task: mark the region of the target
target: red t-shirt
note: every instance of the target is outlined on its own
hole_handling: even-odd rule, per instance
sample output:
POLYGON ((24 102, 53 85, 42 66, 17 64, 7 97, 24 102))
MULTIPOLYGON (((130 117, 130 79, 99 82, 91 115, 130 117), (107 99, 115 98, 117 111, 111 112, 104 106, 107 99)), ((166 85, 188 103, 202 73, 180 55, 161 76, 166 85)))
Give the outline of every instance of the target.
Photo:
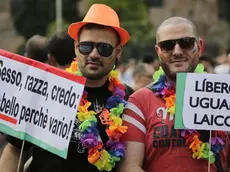
MULTIPOLYGON (((128 132, 124 135, 123 140, 126 141, 133 141, 140 142, 145 144, 145 158, 143 164, 143 169, 147 172, 159 171, 164 172, 180 171, 193 172, 208 171, 208 161, 201 159, 197 160, 192 158, 192 150, 188 148, 185 144, 185 139, 180 136, 180 130, 174 130, 174 116, 169 114, 166 109, 164 101, 158 97, 156 97, 152 91, 147 88, 142 88, 130 96, 128 104, 125 110, 123 115, 124 125, 128 126, 128 132)), ((226 142, 225 147, 221 152, 221 160, 223 168, 226 169, 227 167, 227 157, 229 141, 228 137, 226 142)), ((217 171, 214 163, 212 163, 210 168, 212 172, 217 171)))

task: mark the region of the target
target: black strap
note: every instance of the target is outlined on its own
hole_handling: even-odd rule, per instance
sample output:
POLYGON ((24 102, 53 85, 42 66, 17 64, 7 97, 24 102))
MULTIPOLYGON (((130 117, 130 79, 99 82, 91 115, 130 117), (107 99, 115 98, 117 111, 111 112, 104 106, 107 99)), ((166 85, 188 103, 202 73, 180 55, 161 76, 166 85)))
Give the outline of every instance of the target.
POLYGON ((224 172, 221 161, 220 154, 219 152, 217 155, 216 153, 215 159, 215 163, 217 170, 217 172, 224 172))
POLYGON ((124 99, 127 101, 130 95, 134 93, 134 90, 130 87, 128 85, 124 84, 125 86, 125 95, 124 99))
POLYGON ((154 83, 153 82, 151 83, 145 87, 149 89, 154 93, 153 89, 154 83))

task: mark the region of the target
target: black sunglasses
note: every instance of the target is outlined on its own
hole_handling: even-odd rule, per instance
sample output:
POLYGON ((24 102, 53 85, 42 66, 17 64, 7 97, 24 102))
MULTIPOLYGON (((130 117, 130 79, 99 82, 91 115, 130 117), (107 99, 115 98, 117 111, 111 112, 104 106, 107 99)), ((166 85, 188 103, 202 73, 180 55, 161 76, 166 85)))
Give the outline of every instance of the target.
POLYGON ((166 53, 167 52, 173 51, 176 44, 178 44, 182 49, 187 50, 192 50, 190 49, 194 48, 195 43, 196 39, 197 38, 191 37, 186 37, 182 38, 173 40, 166 40, 158 43, 157 45, 160 47, 161 51, 166 53))
POLYGON ((97 50, 100 55, 104 57, 110 57, 112 54, 114 48, 116 48, 111 45, 111 44, 99 42, 99 43, 92 42, 88 41, 83 41, 85 42, 81 42, 78 44, 79 50, 79 52, 84 55, 87 55, 91 53, 96 46, 96 48, 97 50))

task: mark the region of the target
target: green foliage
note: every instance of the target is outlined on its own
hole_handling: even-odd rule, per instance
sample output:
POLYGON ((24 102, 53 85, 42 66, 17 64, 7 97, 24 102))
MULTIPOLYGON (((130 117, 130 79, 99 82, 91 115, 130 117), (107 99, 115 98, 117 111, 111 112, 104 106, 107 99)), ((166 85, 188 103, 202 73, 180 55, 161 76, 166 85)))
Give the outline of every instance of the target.
MULTIPOLYGON (((49 37, 50 37, 57 31, 56 28, 56 21, 55 20, 53 21, 48 25, 47 32, 46 36, 49 37)), ((68 22, 64 20, 62 23, 62 30, 67 30, 69 26, 71 23, 68 22)))
POLYGON ((122 60, 126 62, 128 58, 135 58, 137 59, 147 53, 151 53, 154 51, 155 35, 155 31, 153 26, 149 23, 148 16, 148 8, 146 5, 144 0, 87 0, 88 9, 92 4, 97 3, 102 3, 107 5, 111 7, 117 12, 120 19, 121 25, 124 28, 128 31, 131 37, 131 38, 128 44, 124 46, 123 56, 122 60))
MULTIPOLYGON (((14 25, 18 33, 25 37, 27 39, 34 35, 35 34, 46 35, 48 26, 51 22, 55 20, 55 0, 11 0, 11 9, 13 20, 14 25)), ((76 8, 76 4, 77 0, 63 0, 63 18, 68 22, 73 22, 79 20, 78 14, 76 8)))

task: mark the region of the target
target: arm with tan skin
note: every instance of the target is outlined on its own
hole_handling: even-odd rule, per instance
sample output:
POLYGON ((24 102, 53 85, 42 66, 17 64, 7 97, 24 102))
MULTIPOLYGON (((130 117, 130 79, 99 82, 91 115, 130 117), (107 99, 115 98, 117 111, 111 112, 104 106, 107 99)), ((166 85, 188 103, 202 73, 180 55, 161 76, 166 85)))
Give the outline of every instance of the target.
MULTIPOLYGON (((19 159, 20 153, 20 149, 19 149, 11 144, 9 142, 6 146, 0 159, 0 171, 3 172, 16 172, 17 170, 19 159)), ((18 171, 22 172, 23 168, 23 163, 21 163, 20 168, 20 170, 18 171)), ((23 162, 23 155, 22 158, 21 162, 23 162)))
POLYGON ((118 167, 118 172, 143 172, 145 171, 141 168, 142 166, 144 157, 145 149, 145 145, 143 143, 137 142, 128 141, 127 144, 127 148, 126 150, 124 159, 121 162, 118 167))

